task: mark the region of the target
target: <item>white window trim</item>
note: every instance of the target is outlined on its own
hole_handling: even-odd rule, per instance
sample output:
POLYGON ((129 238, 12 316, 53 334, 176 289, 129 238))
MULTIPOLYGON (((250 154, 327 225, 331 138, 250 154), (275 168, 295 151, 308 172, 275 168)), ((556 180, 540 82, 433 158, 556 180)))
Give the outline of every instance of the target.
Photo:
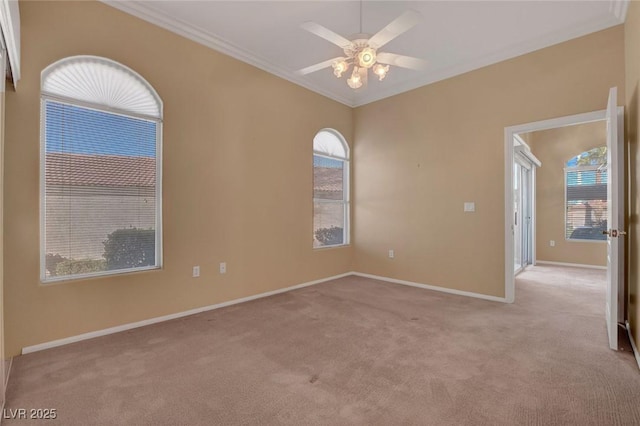
POLYGON ((347 185, 343 185, 343 200, 333 200, 313 198, 313 203, 342 205, 344 214, 343 223, 345 224, 343 230, 343 243, 330 245, 325 245, 318 247, 312 247, 315 249, 322 249, 346 246, 350 245, 350 224, 349 220, 350 214, 350 193, 349 188, 350 184, 349 177, 349 170, 350 164, 348 159, 331 156, 314 151, 313 155, 343 162, 343 182, 347 182, 347 185))
POLYGON ((345 148, 346 157, 335 156, 319 151, 313 150, 313 156, 317 156, 343 162, 343 200, 337 200, 318 199, 313 196, 313 203, 339 204, 343 206, 343 212, 344 216, 343 221, 344 225, 343 232, 343 243, 330 245, 325 245, 317 247, 313 247, 314 250, 320 250, 347 246, 350 245, 350 188, 351 184, 350 179, 350 151, 349 146, 344 138, 340 133, 333 129, 325 128, 316 133, 326 132, 330 132, 338 138, 345 148))
MULTIPOLYGON (((41 92, 40 119, 40 186, 39 209, 40 233, 40 282, 45 285, 108 276, 156 270, 163 269, 162 206, 162 147, 163 125, 162 117, 147 116, 91 103, 49 95, 45 92, 41 92), (156 202, 155 223, 155 265, 141 267, 64 276, 51 278, 46 278, 46 255, 45 251, 46 233, 46 205, 45 201, 46 183, 45 163, 46 155, 46 120, 45 105, 48 100, 94 110, 156 122, 156 174, 155 197, 156 202)), ((114 61, 109 60, 118 66, 125 68, 134 73, 149 86, 159 105, 160 114, 163 115, 163 103, 156 91, 139 74, 125 66, 114 61)), ((46 68, 43 72, 48 72, 57 62, 46 68)), ((72 57, 61 60, 62 61, 72 59, 72 57)))

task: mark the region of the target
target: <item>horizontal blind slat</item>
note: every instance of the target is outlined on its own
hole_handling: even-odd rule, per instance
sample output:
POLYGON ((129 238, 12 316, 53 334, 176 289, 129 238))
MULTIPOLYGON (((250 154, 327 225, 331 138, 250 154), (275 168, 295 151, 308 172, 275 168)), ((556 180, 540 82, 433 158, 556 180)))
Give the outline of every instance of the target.
POLYGON ((44 196, 46 273, 48 277, 60 277, 114 270, 123 270, 156 265, 155 253, 156 235, 156 146, 158 126, 157 122, 46 100, 44 106, 45 132, 45 181, 44 196))
POLYGON ((566 214, 565 235, 566 239, 589 240, 605 240, 606 236, 601 232, 607 229, 607 189, 608 177, 606 169, 593 169, 581 170, 566 170, 566 214))

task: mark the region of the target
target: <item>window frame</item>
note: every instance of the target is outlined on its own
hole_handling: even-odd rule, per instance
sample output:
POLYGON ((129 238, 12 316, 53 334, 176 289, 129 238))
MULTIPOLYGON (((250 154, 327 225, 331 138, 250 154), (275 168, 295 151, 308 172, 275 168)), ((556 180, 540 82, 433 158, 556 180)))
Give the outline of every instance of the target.
MULTIPOLYGON (((339 244, 323 245, 317 247, 313 245, 313 238, 312 241, 312 249, 317 250, 347 246, 350 244, 350 152, 350 148, 344 137, 335 129, 325 128, 317 131, 316 136, 321 133, 326 132, 330 133, 337 138, 342 145, 345 151, 345 158, 328 154, 324 152, 318 151, 314 148, 312 159, 316 156, 342 162, 343 164, 343 189, 342 187, 343 196, 342 200, 332 200, 315 198, 315 178, 313 178, 312 187, 312 192, 314 195, 312 198, 313 206, 312 229, 314 224, 315 214, 315 204, 334 204, 343 206, 343 242, 339 244)), ((311 164, 315 164, 314 160, 311 164)))
MULTIPOLYGON (((570 166, 565 167, 563 171, 564 177, 564 224, 563 228, 565 241, 571 243, 607 243, 606 239, 601 240, 591 239, 571 238, 567 236, 568 208, 568 173, 572 172, 587 171, 596 171, 604 168, 608 172, 608 164, 602 164, 600 165, 570 166)), ((609 207, 607 204, 607 210, 609 207)))
POLYGON ((163 269, 162 224, 162 147, 163 125, 163 102, 153 87, 135 71, 115 61, 106 58, 98 57, 101 61, 108 62, 116 67, 133 74, 137 78, 148 88, 158 104, 159 112, 159 117, 127 111, 122 109, 48 93, 42 89, 45 80, 52 68, 70 61, 86 58, 97 58, 86 56, 72 56, 57 61, 45 68, 41 75, 40 98, 40 127, 39 190, 40 252, 40 282, 45 285, 93 278, 163 269), (53 102, 106 113, 152 122, 156 124, 155 159, 155 171, 156 175, 155 190, 155 265, 131 268, 52 277, 47 277, 46 272, 46 170, 46 125, 47 121, 46 108, 47 102, 53 102))

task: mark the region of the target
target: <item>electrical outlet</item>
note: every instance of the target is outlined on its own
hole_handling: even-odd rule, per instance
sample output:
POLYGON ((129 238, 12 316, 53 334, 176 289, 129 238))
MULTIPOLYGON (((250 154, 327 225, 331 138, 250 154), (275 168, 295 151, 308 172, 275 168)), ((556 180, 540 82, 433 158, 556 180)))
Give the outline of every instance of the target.
POLYGON ((555 247, 555 242, 554 240, 550 240, 550 243, 549 243, 551 247, 555 247))
POLYGON ((395 257, 395 254, 393 249, 390 249, 388 252, 388 257, 392 259, 395 257))
POLYGON ((194 266, 192 276, 195 277, 199 277, 200 275, 200 267, 198 266, 194 266))
POLYGON ((227 270, 227 267, 226 262, 221 262, 219 265, 219 270, 220 274, 226 274, 227 270))

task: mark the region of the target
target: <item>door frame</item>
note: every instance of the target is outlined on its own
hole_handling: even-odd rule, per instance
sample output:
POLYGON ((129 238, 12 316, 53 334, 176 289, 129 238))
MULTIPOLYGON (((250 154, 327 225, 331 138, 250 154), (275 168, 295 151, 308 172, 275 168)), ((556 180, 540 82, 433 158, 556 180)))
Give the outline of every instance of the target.
MULTIPOLYGON (((505 202, 504 209, 505 274, 505 301, 512 304, 515 300, 515 278, 513 261, 514 257, 514 238, 511 220, 514 216, 513 203, 514 178, 513 173, 514 152, 513 141, 515 135, 521 133, 525 133, 588 123, 598 121, 602 121, 606 120, 606 110, 600 110, 591 112, 556 118, 512 126, 505 127, 504 131, 505 167, 505 189, 504 196, 505 202)), ((617 111, 619 119, 624 113, 624 107, 618 106, 617 111)))
MULTIPOLYGON (((536 169, 542 165, 541 163, 530 150, 529 146, 517 133, 514 137, 514 147, 516 141, 521 145, 525 147, 528 155, 523 154, 519 155, 514 148, 514 166, 517 162, 521 167, 521 194, 524 194, 521 205, 521 212, 526 213, 529 220, 527 226, 523 228, 524 231, 521 236, 522 245, 523 252, 520 258, 526 260, 518 270, 514 269, 514 275, 517 275, 526 269, 526 266, 536 264, 536 237, 535 233, 536 225, 536 169), (525 235, 529 236, 525 241, 525 235), (527 254, 526 258, 523 253, 527 254), (527 179, 523 178, 527 175, 527 179)), ((521 217, 521 225, 527 223, 525 219, 521 217)), ((515 247, 515 237, 514 239, 514 249, 515 247)))
POLYGON ((523 188, 527 187, 529 193, 527 195, 528 205, 528 211, 530 218, 530 223, 528 229, 530 241, 528 245, 529 253, 528 260, 530 265, 536 265, 536 223, 537 219, 536 214, 536 177, 537 169, 543 165, 532 152, 529 145, 521 138, 519 134, 514 134, 514 162, 526 163, 529 174, 528 179, 528 184, 524 185, 523 179, 523 188), (520 145, 525 147, 528 154, 521 154, 519 161, 517 152, 515 152, 516 140, 520 145))

